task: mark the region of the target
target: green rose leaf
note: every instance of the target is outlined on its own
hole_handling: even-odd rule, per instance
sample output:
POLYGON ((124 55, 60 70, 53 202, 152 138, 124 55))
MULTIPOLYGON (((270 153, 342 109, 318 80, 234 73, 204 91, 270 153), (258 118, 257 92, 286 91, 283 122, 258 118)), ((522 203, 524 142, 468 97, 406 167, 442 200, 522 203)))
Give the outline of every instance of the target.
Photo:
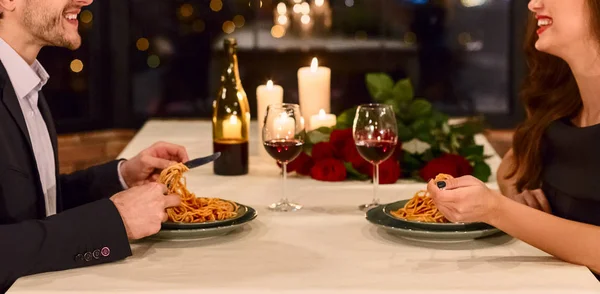
POLYGON ((488 182, 490 175, 491 177, 491 168, 484 162, 482 161, 481 161, 474 163, 472 175, 480 180, 484 182, 488 182))
POLYGON ((428 130, 426 131, 417 133, 415 136, 418 139, 422 141, 431 144, 429 145, 434 145, 435 141, 435 136, 428 130))
POLYGON ((317 144, 317 143, 329 141, 330 133, 325 133, 321 132, 318 130, 314 130, 307 133, 307 135, 308 141, 312 144, 317 144))
POLYGON ((366 75, 366 82, 368 90, 372 98, 377 101, 384 101, 393 97, 392 90, 394 86, 394 82, 390 76, 384 73, 371 73, 366 75))
POLYGON ((425 162, 428 162, 436 158, 432 149, 433 148, 430 148, 423 153, 422 158, 425 162))
POLYGON ((403 155, 402 160, 400 164, 402 169, 406 171, 409 171, 418 170, 422 167, 423 163, 417 154, 412 154, 408 152, 403 152, 403 155))
POLYGON ((448 121, 448 116, 439 111, 434 109, 431 113, 431 119, 438 125, 442 125, 443 123, 448 121))
POLYGON ((331 133, 333 129, 328 127, 321 127, 315 130, 316 131, 317 131, 324 134, 331 134, 331 133))
POLYGON ((411 116, 411 117, 416 118, 428 115, 432 112, 432 107, 431 103, 423 99, 416 99, 410 104, 409 108, 409 112, 411 116))
POLYGON ((459 154, 464 157, 475 156, 479 156, 483 159, 484 151, 484 147, 480 145, 472 145, 470 146, 464 146, 459 150, 459 154))
POLYGON ((359 172, 354 168, 350 162, 344 162, 344 165, 346 169, 348 175, 353 178, 360 180, 365 180, 369 179, 369 175, 365 175, 359 172))
POLYGON ((413 133, 410 128, 405 125, 401 122, 400 121, 396 124, 398 124, 398 138, 401 142, 405 142, 413 139, 413 133))
POLYGON ((397 82, 394 86, 392 92, 393 92, 393 96, 396 101, 401 102, 407 103, 411 101, 414 97, 414 93, 412 85, 409 79, 402 79, 397 82))
POLYGON ((337 117, 336 128, 337 129, 342 129, 351 128, 353 125, 354 118, 356 114, 356 108, 358 107, 354 107, 344 111, 337 117))

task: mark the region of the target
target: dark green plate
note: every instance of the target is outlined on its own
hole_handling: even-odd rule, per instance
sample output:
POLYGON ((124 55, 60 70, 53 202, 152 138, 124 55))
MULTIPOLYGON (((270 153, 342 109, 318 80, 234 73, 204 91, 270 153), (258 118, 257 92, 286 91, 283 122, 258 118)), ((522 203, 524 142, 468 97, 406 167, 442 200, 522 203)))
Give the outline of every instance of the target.
POLYGON ((391 220, 396 226, 409 227, 419 229, 438 231, 472 231, 476 230, 489 229, 493 227, 485 223, 479 223, 481 222, 473 223, 433 223, 402 219, 395 216, 390 213, 393 211, 395 211, 405 206, 405 204, 411 199, 407 199, 385 205, 383 207, 383 211, 391 220))
POLYGON ((373 224, 383 229, 389 233, 408 239, 423 241, 446 242, 467 241, 482 238, 500 233, 501 231, 491 226, 485 228, 466 230, 458 230, 454 231, 444 230, 432 230, 414 227, 404 221, 398 221, 398 219, 390 217, 384 210, 385 205, 380 205, 366 212, 366 219, 373 224))
POLYGON ((199 223, 191 223, 171 222, 169 221, 162 223, 161 228, 164 229, 193 229, 206 228, 217 227, 227 225, 239 219, 248 213, 248 207, 244 205, 235 202, 238 206, 238 214, 234 217, 229 219, 223 220, 218 220, 199 223))
POLYGON ((242 217, 238 218, 227 224, 223 224, 212 227, 198 228, 188 229, 190 228, 182 229, 162 229, 156 234, 149 237, 149 239, 160 240, 193 240, 217 237, 225 235, 249 223, 257 217, 257 212, 251 207, 246 206, 247 212, 242 217))

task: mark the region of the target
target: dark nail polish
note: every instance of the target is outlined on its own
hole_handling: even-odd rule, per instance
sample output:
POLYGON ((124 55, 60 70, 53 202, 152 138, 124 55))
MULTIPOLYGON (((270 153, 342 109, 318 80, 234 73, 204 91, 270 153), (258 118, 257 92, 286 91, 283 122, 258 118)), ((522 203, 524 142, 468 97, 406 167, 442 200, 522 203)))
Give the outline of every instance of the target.
POLYGON ((446 187, 446 183, 444 181, 441 181, 437 182, 437 184, 438 188, 442 189, 446 187))

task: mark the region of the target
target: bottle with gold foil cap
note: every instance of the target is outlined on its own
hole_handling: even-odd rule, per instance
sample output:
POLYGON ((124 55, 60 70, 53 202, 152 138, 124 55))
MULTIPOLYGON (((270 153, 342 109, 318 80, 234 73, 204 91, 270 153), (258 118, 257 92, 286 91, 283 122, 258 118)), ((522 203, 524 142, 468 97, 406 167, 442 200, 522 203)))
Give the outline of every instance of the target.
POLYGON ((212 129, 213 131, 213 148, 214 152, 221 152, 221 156, 214 162, 213 169, 215 174, 220 175, 243 175, 248 173, 248 159, 249 155, 248 146, 250 122, 250 110, 247 96, 243 88, 239 74, 237 54, 237 43, 235 39, 229 38, 224 41, 224 50, 227 57, 227 61, 221 77, 221 84, 216 98, 213 103, 212 129))

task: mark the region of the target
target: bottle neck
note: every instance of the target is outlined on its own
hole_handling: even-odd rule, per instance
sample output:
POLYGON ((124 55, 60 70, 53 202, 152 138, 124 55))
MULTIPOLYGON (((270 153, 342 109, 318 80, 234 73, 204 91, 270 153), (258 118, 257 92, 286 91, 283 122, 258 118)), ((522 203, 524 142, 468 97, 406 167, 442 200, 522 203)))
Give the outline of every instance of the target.
POLYGON ((223 75, 224 82, 231 83, 237 86, 241 85, 241 80, 240 80, 238 64, 237 52, 236 47, 230 46, 226 48, 227 60, 227 66, 223 75))

